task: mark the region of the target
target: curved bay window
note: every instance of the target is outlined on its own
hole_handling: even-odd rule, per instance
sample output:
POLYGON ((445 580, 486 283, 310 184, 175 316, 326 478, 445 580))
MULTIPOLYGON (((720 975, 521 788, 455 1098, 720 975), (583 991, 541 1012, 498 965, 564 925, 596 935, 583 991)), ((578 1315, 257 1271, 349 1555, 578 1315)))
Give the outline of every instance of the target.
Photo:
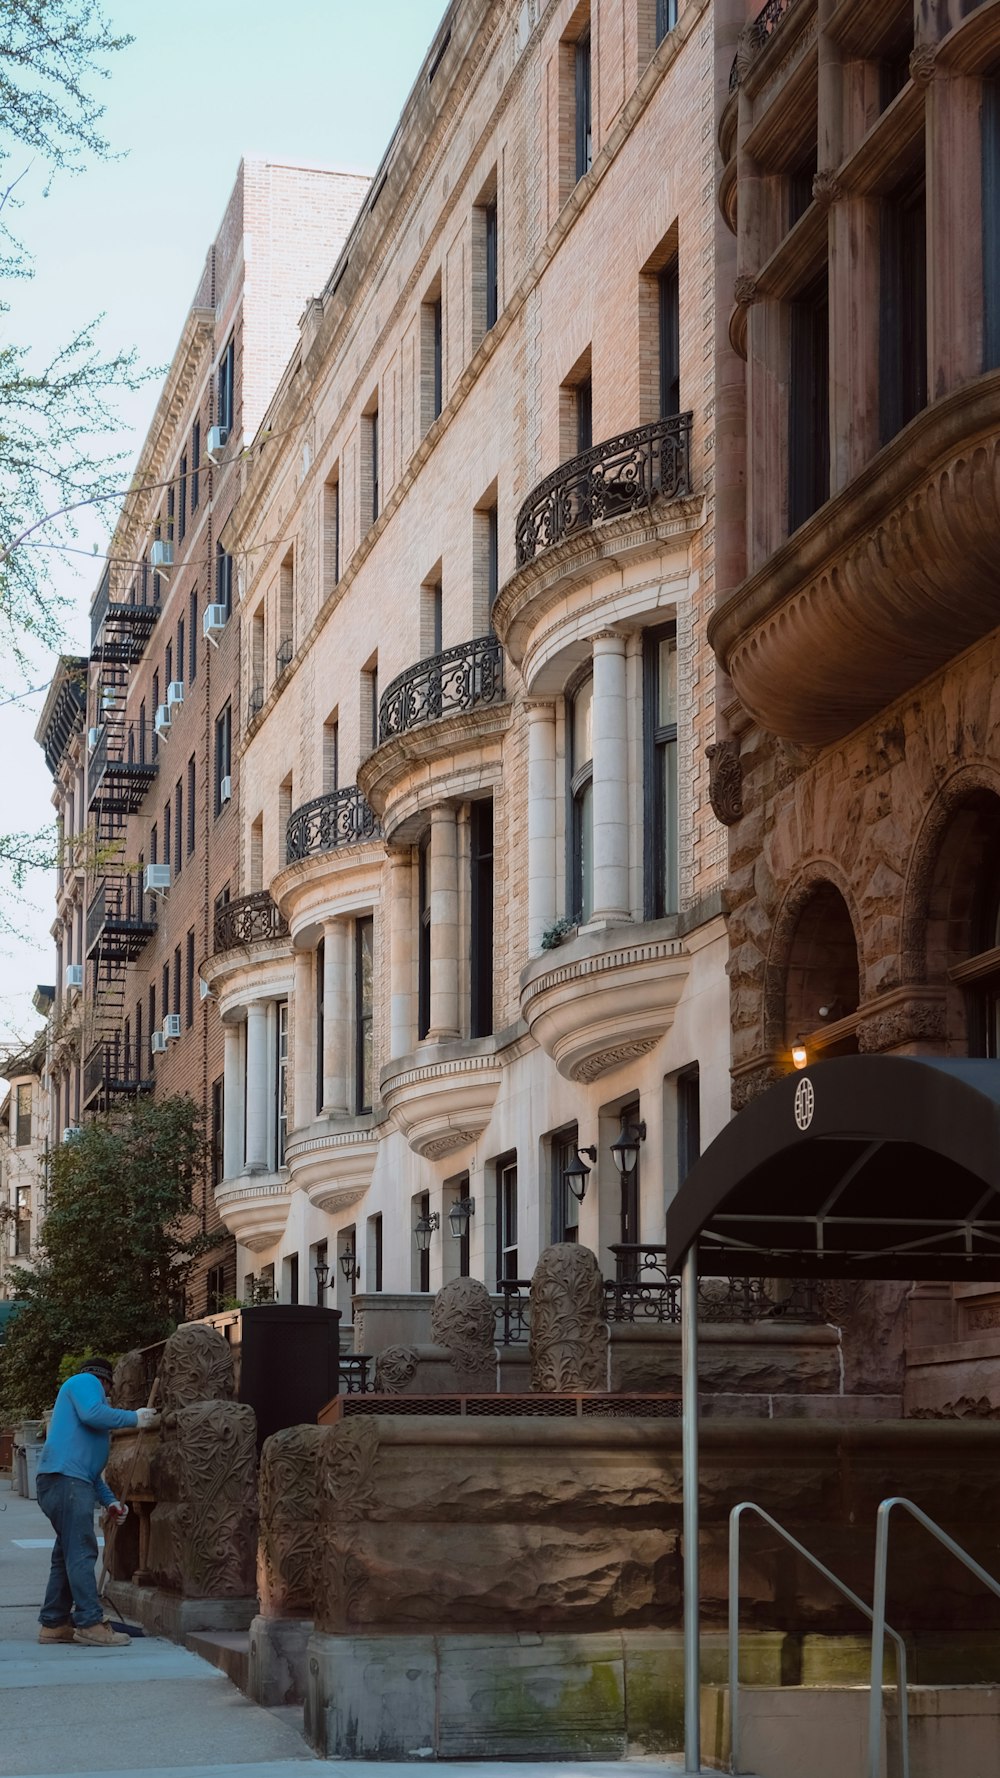
POLYGON ((677 658, 676 627, 672 624, 647 633, 644 639, 643 672, 644 680, 644 895, 646 919, 657 918, 678 911, 678 783, 677 738, 677 658))
POLYGON ((568 702, 569 830, 568 913, 579 923, 586 923, 593 914, 593 677, 592 673, 579 686, 568 702))

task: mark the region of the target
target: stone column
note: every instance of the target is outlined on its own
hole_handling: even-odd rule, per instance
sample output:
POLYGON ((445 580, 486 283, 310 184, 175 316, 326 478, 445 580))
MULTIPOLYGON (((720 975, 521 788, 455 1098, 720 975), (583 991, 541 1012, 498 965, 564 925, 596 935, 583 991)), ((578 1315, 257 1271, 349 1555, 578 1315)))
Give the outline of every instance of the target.
POLYGON ((528 949, 530 957, 540 952, 542 935, 554 924, 556 916, 556 779, 555 712, 553 704, 531 702, 526 705, 528 728, 528 949))
POLYGON ((858 473, 879 447, 879 338, 880 200, 844 192, 832 173, 818 173, 813 185, 818 202, 829 205, 830 426, 831 493, 836 493, 858 473))
POLYGON ((603 631, 593 638, 594 675, 593 694, 593 841, 594 855, 593 920, 618 921, 630 918, 628 890, 628 813, 627 704, 625 638, 615 631, 603 631))
POLYGON ((267 1003, 263 1001, 250 1002, 247 1010, 246 1133, 246 1170, 251 1171, 267 1171, 268 1078, 267 1061, 267 1003))
POLYGON ((324 1032, 323 1055, 323 1109, 326 1114, 344 1115, 348 1107, 347 1050, 349 990, 349 928, 345 921, 337 919, 324 920, 324 1032))
POLYGON ((928 330, 928 402, 932 402, 981 372, 983 363, 983 243, 981 114, 983 87, 980 78, 962 76, 950 69, 936 74, 932 49, 915 50, 910 63, 914 79, 927 85, 925 136, 926 143, 928 330))
POLYGON ((410 850, 389 851, 389 904, 390 1034, 390 1054, 393 1058, 409 1053, 413 1043, 412 989, 413 957, 413 866, 410 850))
POLYGON ((430 876, 430 1025, 427 1041, 445 1041, 459 1036, 459 954, 458 832, 456 810, 447 804, 434 807, 431 816, 430 876))
POLYGON ((243 1074, 241 1032, 238 1024, 223 1024, 224 1053, 223 1160, 223 1178, 233 1179, 242 1169, 243 1155, 244 1079, 243 1074))
POLYGON ((293 1019, 292 1038, 294 1048, 293 1061, 293 1107, 291 1128, 302 1130, 313 1121, 315 1100, 313 1060, 313 954, 308 951, 295 951, 294 956, 293 1019))

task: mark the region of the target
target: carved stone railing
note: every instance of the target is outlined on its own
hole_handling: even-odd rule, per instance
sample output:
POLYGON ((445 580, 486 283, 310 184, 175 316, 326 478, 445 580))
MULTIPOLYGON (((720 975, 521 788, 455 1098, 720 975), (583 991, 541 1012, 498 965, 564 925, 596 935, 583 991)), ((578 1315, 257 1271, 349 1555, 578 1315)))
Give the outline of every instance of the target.
POLYGON ((534 559, 536 554, 591 524, 648 506, 655 497, 680 498, 691 493, 690 456, 691 412, 684 412, 623 433, 563 463, 536 487, 520 509, 516 523, 516 560, 518 568, 534 559))
MULTIPOLYGON (((610 1322, 680 1324, 681 1315, 681 1278, 666 1271, 666 1247, 655 1243, 618 1244, 611 1247, 616 1263, 616 1277, 604 1283, 607 1318, 610 1322)), ((819 1312, 814 1284, 805 1279, 778 1286, 764 1278, 720 1278, 699 1279, 699 1319, 706 1322, 749 1323, 772 1319, 816 1320, 819 1312)))
POLYGON ((741 81, 741 63, 747 56, 758 53, 778 28, 798 0, 767 0, 757 16, 745 29, 741 35, 740 46, 731 68, 729 82, 729 93, 737 91, 741 81))
POLYGON ((425 723, 481 705, 502 701, 504 694, 504 667, 502 646, 494 635, 489 634, 451 648, 419 662, 394 679, 381 696, 379 710, 379 744, 425 723))
POLYGON ((495 1309, 497 1344, 503 1346, 528 1343, 530 1335, 529 1315, 530 1279, 506 1280, 498 1281, 497 1290, 504 1300, 495 1309))
POLYGON ((314 799, 294 811, 288 821, 286 829, 286 863, 290 864, 301 858, 360 843, 379 836, 381 830, 377 817, 356 785, 332 792, 314 799))
POLYGON ((279 939, 289 935, 287 923, 267 891, 257 891, 224 904, 216 910, 214 926, 214 945, 216 954, 258 941, 279 939))

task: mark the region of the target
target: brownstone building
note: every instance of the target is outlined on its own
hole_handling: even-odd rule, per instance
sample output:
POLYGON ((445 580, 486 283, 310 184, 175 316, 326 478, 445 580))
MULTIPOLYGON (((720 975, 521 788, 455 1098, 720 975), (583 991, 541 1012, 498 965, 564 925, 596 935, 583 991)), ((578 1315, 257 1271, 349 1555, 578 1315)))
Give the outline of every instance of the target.
MULTIPOLYGON (((744 5, 719 6, 718 30, 736 54, 719 124, 720 203, 736 248, 720 255, 719 313, 734 299, 720 353, 717 592, 709 633, 731 688, 720 695, 730 828, 728 896, 735 1106, 799 1063, 857 1051, 974 1058, 1000 1055, 1000 761, 996 576, 1000 386, 1000 85, 1000 7, 951 2, 771 0, 747 28, 744 5)), ((905 1376, 905 1408, 960 1412, 984 1388, 996 1403, 1000 1288, 979 1284, 895 1289, 883 1302, 884 1375, 905 1376)))

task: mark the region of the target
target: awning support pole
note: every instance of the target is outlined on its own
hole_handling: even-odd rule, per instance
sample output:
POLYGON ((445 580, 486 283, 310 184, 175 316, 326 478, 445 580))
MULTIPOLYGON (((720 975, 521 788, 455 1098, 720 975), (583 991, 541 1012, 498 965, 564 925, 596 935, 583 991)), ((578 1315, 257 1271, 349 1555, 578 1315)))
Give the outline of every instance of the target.
POLYGON ((685 1254, 682 1267, 681 1316, 683 1546, 684 1736, 685 1774, 701 1774, 700 1717, 700 1618, 698 1393, 698 1305, 697 1242, 685 1254))

